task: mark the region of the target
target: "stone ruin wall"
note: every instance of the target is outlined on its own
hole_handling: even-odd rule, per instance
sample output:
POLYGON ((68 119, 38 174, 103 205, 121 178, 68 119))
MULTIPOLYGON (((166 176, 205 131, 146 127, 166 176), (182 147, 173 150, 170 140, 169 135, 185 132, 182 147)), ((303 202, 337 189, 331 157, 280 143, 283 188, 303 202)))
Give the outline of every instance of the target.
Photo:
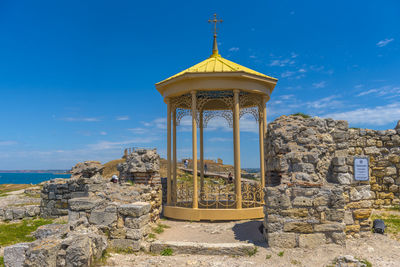
POLYGON ((150 179, 143 183, 137 180, 126 179, 127 176, 132 177, 138 172, 154 177, 158 176, 159 157, 155 150, 142 150, 135 154, 133 153, 128 155, 126 163, 120 164, 119 168, 124 169, 123 178, 117 183, 113 183, 102 177, 102 165, 98 162, 90 162, 78 163, 72 170, 72 177, 68 179, 55 179, 48 182, 43 186, 41 197, 41 216, 45 218, 54 218, 68 215, 68 222, 81 221, 98 229, 102 234, 106 236, 111 247, 138 250, 149 231, 149 224, 155 223, 159 220, 162 210, 162 188, 160 183, 150 183, 150 179))
POLYGON ((134 149, 130 149, 128 154, 128 150, 125 150, 124 157, 127 161, 118 165, 117 168, 120 174, 120 179, 123 181, 130 181, 136 183, 153 185, 154 184, 159 184, 161 183, 159 171, 160 169, 160 158, 158 154, 156 149, 140 149, 136 148, 134 149))
MULTIPOLYGON (((41 198, 40 215, 45 218, 53 218, 68 215, 68 224, 53 224, 41 226, 33 235, 38 239, 29 243, 20 243, 4 248, 4 261, 6 266, 92 266, 95 260, 100 258, 107 247, 132 251, 137 251, 147 247, 147 237, 151 230, 151 226, 159 220, 162 208, 162 189, 160 183, 148 183, 142 184, 137 181, 113 183, 101 176, 103 167, 99 162, 91 161, 77 164, 72 170, 72 177, 68 179, 55 179, 45 183, 41 192, 41 198)), ((153 168, 157 165, 159 156, 152 151, 148 153, 144 151, 141 156, 149 154, 154 156, 149 160, 153 163, 147 165, 144 173, 151 169, 152 175, 157 175, 158 171, 153 168)), ((128 160, 127 165, 133 168, 128 160)))
POLYGON ((349 129, 347 121, 336 121, 331 119, 311 118, 304 118, 297 116, 283 116, 268 125, 268 133, 265 146, 266 169, 265 208, 264 233, 270 246, 293 247, 308 247, 331 242, 343 244, 347 235, 356 237, 368 235, 371 229, 371 222, 369 218, 373 209, 393 205, 398 205, 400 201, 399 187, 400 183, 399 173, 400 167, 400 127, 394 130, 378 131, 363 129, 349 129), (355 155, 369 158, 370 164, 370 182, 353 181, 353 159, 355 155))

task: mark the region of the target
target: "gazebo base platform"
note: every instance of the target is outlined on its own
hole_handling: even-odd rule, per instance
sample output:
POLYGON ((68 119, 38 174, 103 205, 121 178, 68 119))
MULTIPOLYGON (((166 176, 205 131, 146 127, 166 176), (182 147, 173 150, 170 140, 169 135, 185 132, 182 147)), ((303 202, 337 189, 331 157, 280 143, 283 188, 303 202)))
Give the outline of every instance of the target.
POLYGON ((181 207, 173 206, 165 206, 163 207, 164 211, 164 216, 168 218, 180 220, 197 221, 224 221, 237 220, 256 219, 264 218, 263 207, 259 207, 238 209, 205 209, 199 208, 197 209, 181 207))

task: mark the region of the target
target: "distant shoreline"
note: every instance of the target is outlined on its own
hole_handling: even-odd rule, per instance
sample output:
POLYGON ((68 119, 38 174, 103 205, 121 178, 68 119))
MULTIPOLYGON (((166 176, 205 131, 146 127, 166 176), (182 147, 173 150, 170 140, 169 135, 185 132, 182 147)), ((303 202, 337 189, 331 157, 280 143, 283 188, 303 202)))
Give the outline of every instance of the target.
POLYGON ((69 174, 69 170, 0 170, 0 173, 43 173, 60 174, 69 174))

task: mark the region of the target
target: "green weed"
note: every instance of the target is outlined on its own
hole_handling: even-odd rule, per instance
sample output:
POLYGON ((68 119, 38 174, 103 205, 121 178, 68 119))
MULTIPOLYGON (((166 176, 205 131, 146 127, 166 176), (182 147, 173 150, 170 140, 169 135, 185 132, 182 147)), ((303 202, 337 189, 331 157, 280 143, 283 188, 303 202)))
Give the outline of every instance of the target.
POLYGON ((277 255, 280 257, 283 257, 284 255, 284 251, 280 251, 277 255))
POLYGON ((273 256, 271 254, 267 254, 265 258, 265 259, 269 259, 273 256))
POLYGON ((247 253, 249 257, 253 256, 257 253, 258 249, 257 247, 254 247, 254 249, 248 250, 247 253))
POLYGON ((157 226, 157 227, 152 228, 153 232, 159 234, 163 233, 164 231, 164 229, 171 228, 167 225, 159 223, 157 226))
POLYGON ((301 262, 297 260, 291 260, 291 264, 296 265, 301 265, 301 262))
POLYGON ((173 250, 170 248, 168 247, 166 248, 162 251, 161 251, 160 255, 165 256, 172 256, 173 254, 173 250))
POLYGON ((299 116, 303 118, 311 118, 311 116, 300 112, 290 115, 293 116, 299 116))

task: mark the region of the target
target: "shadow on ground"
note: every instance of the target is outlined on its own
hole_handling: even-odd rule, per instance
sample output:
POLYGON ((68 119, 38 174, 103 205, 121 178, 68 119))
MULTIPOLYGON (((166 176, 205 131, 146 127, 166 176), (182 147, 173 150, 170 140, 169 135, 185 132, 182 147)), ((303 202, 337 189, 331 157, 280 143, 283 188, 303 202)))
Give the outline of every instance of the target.
POLYGON ((239 241, 246 241, 260 247, 267 247, 267 244, 262 234, 259 229, 262 224, 262 221, 246 221, 248 222, 239 223, 235 224, 233 228, 231 229, 233 230, 235 239, 239 241))

